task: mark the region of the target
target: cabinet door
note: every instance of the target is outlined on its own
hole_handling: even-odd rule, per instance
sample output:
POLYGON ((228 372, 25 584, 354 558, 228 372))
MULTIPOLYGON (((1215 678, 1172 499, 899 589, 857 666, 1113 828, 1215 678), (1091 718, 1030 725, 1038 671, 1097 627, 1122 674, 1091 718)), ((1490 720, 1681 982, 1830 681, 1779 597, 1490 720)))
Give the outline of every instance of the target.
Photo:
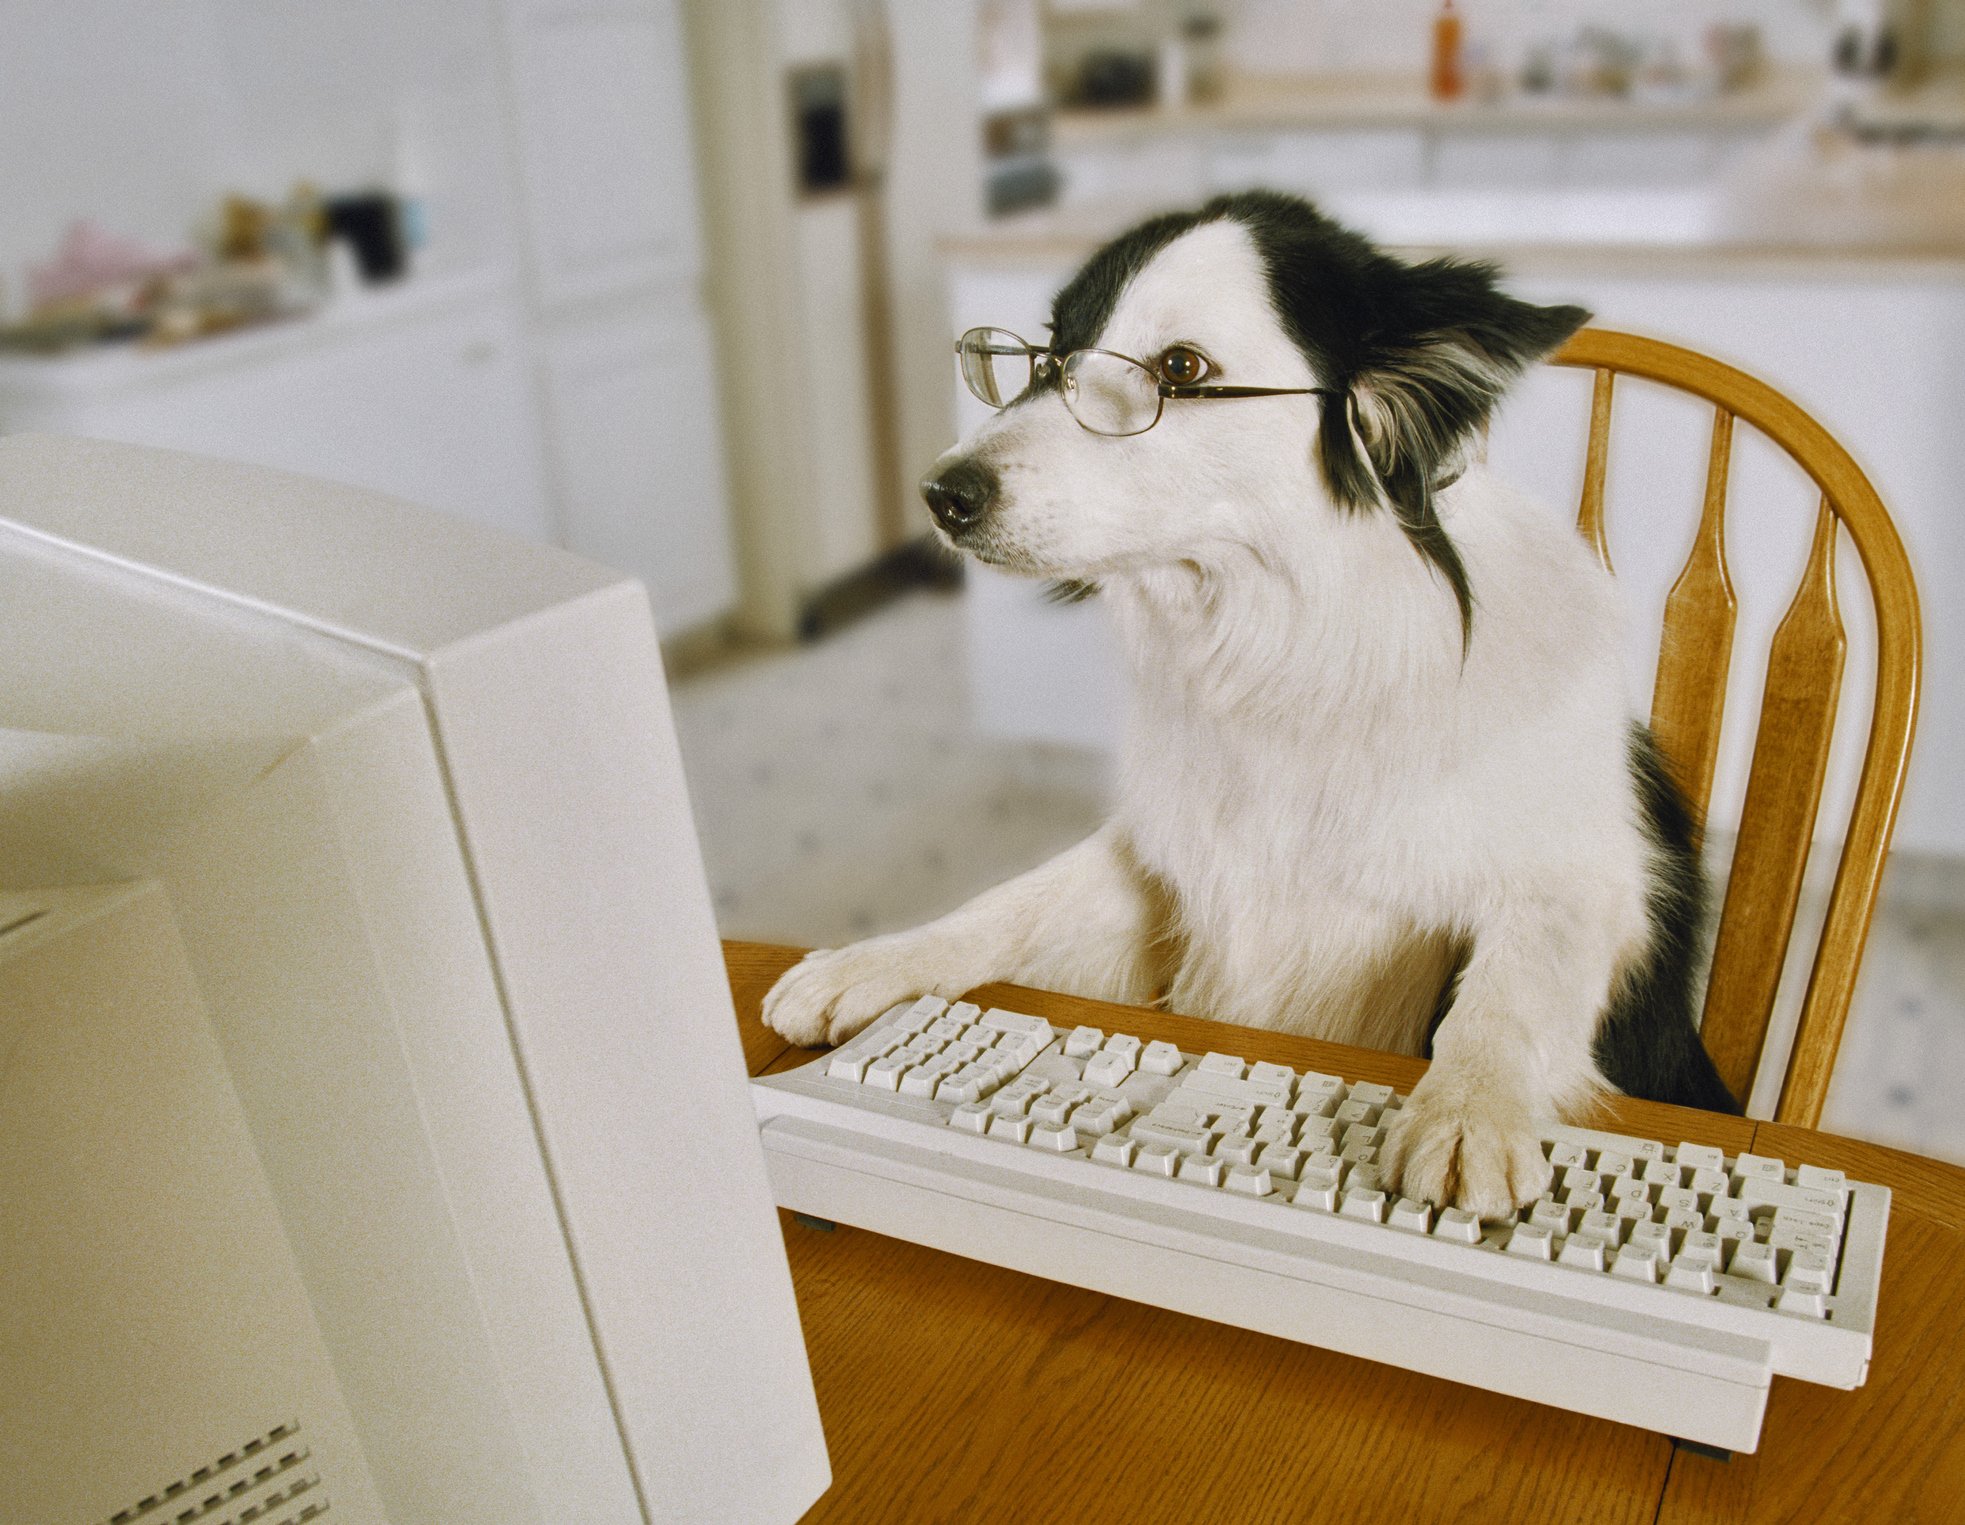
POLYGON ((735 588, 712 351, 707 325, 695 309, 663 304, 610 315, 607 321, 560 326, 546 342, 546 368, 560 509, 567 548, 640 577, 648 589, 658 630, 665 636, 725 613, 734 601, 735 588))
POLYGON ((524 219, 541 301, 547 308, 695 275, 700 263, 697 202, 680 18, 674 0, 506 0, 514 111, 527 215, 524 219))
POLYGON ((547 496, 537 416, 520 329, 503 299, 323 332, 295 324, 289 345, 278 332, 247 336, 236 347, 215 339, 203 365, 151 382, 82 395, 64 394, 37 408, 18 408, 3 421, 7 432, 38 429, 165 447, 282 469, 380 491, 543 542, 556 538, 547 496))

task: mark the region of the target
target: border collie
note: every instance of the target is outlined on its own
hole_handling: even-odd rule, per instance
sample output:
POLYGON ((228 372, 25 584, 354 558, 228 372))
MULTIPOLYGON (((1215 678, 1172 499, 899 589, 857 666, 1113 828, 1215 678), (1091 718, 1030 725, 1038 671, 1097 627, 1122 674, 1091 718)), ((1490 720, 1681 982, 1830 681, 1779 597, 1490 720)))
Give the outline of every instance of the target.
POLYGON ((899 1000, 1004 980, 1433 1058, 1384 1143, 1379 1172, 1389 1189, 1496 1218, 1536 1199, 1552 1179, 1537 1130, 1607 1091, 1738 1112, 1696 1034, 1693 985, 1705 896, 1689 811, 1625 700, 1613 580, 1571 528, 1491 475, 1475 457, 1479 432, 1508 384, 1588 320, 1581 308, 1531 306, 1499 291, 1493 267, 1454 260, 1402 263, 1292 196, 1245 192, 1143 223, 1097 252, 1055 299, 1047 344, 979 330, 960 345, 972 385, 1002 411, 938 462, 922 488, 947 543, 995 568, 1098 592, 1120 635, 1134 691, 1115 816, 1082 844, 921 927, 806 957, 767 996, 764 1020, 794 1043, 840 1042, 899 1000))

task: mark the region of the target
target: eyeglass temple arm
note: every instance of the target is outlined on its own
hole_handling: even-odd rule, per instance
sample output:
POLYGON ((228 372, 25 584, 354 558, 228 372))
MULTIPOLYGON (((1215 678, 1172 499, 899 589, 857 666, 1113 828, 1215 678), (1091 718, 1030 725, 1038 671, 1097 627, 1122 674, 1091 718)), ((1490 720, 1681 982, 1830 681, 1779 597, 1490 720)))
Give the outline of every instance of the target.
POLYGON ((1233 398, 1284 395, 1305 395, 1338 396, 1344 395, 1341 390, 1326 388, 1281 388, 1200 384, 1183 386, 1162 382, 1157 387, 1162 398, 1175 399, 1233 398))

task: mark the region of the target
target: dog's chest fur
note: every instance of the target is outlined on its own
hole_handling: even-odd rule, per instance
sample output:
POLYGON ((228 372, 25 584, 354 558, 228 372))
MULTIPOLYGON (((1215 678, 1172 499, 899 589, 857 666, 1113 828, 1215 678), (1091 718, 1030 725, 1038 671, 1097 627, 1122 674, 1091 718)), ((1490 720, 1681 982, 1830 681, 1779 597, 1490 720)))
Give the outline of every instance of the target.
POLYGON ((1605 638, 1573 639, 1602 616, 1592 570, 1561 529, 1542 526, 1478 482, 1458 527, 1485 594, 1474 651, 1464 656, 1429 570, 1390 539, 1381 558, 1356 545, 1341 547, 1326 577, 1313 559, 1283 575, 1231 576, 1236 602, 1224 606, 1218 585, 1167 579, 1109 590, 1132 670, 1133 716, 1122 778, 1120 816, 1137 853, 1167 892, 1173 914, 1171 1007, 1373 1047, 1417 1051, 1459 957, 1472 911, 1542 853, 1564 852, 1624 904, 1615 913, 1638 935, 1642 846, 1628 820, 1618 679, 1605 638))

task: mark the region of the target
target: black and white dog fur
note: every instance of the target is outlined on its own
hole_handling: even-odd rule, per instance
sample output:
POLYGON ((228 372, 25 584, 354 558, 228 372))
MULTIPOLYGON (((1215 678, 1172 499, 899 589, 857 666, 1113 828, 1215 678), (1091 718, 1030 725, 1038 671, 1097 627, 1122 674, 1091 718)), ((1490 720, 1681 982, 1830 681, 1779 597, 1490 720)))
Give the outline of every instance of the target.
MULTIPOLYGON (((1333 389, 1341 395, 1169 401, 1157 426, 1127 439, 1087 433, 1048 378, 938 462, 925 488, 951 544, 993 567, 1096 588, 1121 636, 1134 692, 1115 816, 1086 842, 925 926, 806 957, 767 996, 765 1021, 795 1043, 839 1042, 899 1000, 1005 980, 1225 1020, 1434 1057, 1382 1150, 1381 1177, 1406 1194, 1498 1217, 1542 1194, 1551 1177, 1535 1131, 1607 1090, 1737 1112, 1698 1038, 1691 1014, 1704 893, 1686 808, 1624 700, 1618 604, 1611 578, 1573 531, 1473 460, 1480 428, 1507 384, 1587 320, 1580 308, 1531 306, 1501 293, 1483 264, 1396 261, 1293 197, 1249 192, 1145 223, 1099 251, 1054 301, 1053 351, 1100 347, 1157 364, 1175 348, 1200 356, 1212 383, 1333 389)), ((1185 355, 1171 380, 1196 379, 1185 355)))

